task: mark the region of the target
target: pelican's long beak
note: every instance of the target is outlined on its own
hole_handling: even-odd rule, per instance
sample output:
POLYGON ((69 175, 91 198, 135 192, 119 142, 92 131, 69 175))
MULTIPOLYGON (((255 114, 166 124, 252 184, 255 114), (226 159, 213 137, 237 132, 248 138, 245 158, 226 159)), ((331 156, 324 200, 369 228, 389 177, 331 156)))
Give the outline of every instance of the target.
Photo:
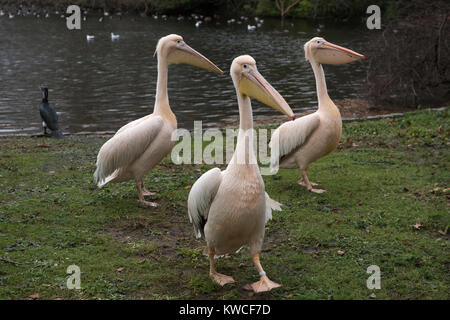
POLYGON ((327 42, 325 41, 319 49, 316 55, 316 61, 322 64, 335 64, 333 65, 349 63, 361 59, 365 59, 365 56, 349 49, 327 42))
POLYGON ((258 71, 252 69, 244 73, 239 83, 239 90, 241 93, 254 98, 267 105, 285 114, 292 119, 296 119, 295 118, 294 114, 290 107, 285 100, 264 78, 258 71))
POLYGON ((207 58, 189 46, 185 43, 181 44, 171 55, 170 59, 171 63, 176 64, 180 64, 180 63, 192 65, 206 70, 220 74, 224 74, 224 72, 207 58))

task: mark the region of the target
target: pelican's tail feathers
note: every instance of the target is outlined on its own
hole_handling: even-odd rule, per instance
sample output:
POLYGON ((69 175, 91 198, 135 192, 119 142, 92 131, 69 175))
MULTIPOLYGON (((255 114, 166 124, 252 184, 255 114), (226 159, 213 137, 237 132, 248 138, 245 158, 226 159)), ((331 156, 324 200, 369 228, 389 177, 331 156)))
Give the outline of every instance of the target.
POLYGON ((265 222, 266 222, 272 219, 272 212, 273 210, 278 211, 282 211, 282 204, 270 198, 266 191, 265 195, 266 197, 266 209, 265 222))
POLYGON ((97 184, 98 188, 102 188, 103 187, 117 177, 118 170, 116 170, 110 175, 106 177, 101 177, 99 168, 97 167, 96 171, 94 173, 94 182, 97 184))

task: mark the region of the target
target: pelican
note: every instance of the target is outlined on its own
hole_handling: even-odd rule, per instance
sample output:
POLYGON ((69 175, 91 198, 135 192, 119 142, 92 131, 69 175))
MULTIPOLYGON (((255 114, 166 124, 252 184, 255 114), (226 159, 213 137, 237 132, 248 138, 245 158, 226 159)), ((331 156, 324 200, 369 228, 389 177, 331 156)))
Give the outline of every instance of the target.
POLYGON ((193 185, 188 198, 188 214, 197 238, 203 237, 206 241, 210 264, 210 276, 214 282, 223 285, 234 282, 234 278, 219 273, 215 270, 214 263, 215 256, 234 252, 247 244, 253 257, 253 262, 260 276, 260 280, 244 288, 258 292, 268 291, 280 286, 268 278, 261 265, 259 257, 263 242, 265 224, 272 216, 272 210, 281 210, 279 203, 269 198, 266 192, 253 149, 253 123, 250 96, 270 106, 293 118, 293 113, 289 106, 282 97, 262 76, 257 70, 255 61, 251 56, 245 55, 234 59, 230 68, 230 72, 236 91, 240 116, 240 127, 235 152, 226 169, 222 171, 218 168, 211 169, 202 175, 193 185))
POLYGON ((120 38, 120 35, 116 34, 115 35, 112 31, 111 33, 111 40, 115 40, 120 38))
POLYGON ((146 173, 160 162, 171 150, 175 142, 170 138, 177 128, 177 120, 170 107, 167 90, 168 66, 174 64, 188 64, 217 73, 223 74, 222 70, 205 57, 187 45, 181 36, 172 34, 160 39, 157 45, 156 51, 158 62, 158 76, 154 109, 153 113, 131 122, 120 128, 113 137, 102 146, 98 154, 94 179, 97 185, 101 187, 110 182, 120 182, 135 179, 139 201, 143 205, 156 207, 157 203, 145 201, 143 196, 152 194, 144 188, 142 180, 146 173))
POLYGON ((56 112, 53 107, 48 101, 48 86, 40 86, 43 96, 42 101, 40 105, 40 114, 42 121, 42 125, 44 129, 44 135, 47 135, 47 128, 51 129, 51 136, 57 138, 64 138, 63 134, 59 128, 58 121, 58 117, 56 112))
POLYGON ((86 38, 88 41, 96 39, 95 38, 95 36, 93 35, 86 35, 86 38))
POLYGON ((302 177, 297 183, 303 186, 306 186, 309 191, 316 193, 322 193, 327 191, 322 189, 314 189, 312 186, 317 184, 310 182, 307 175, 307 169, 309 164, 333 151, 338 145, 341 137, 342 125, 341 116, 339 110, 328 95, 322 64, 331 64, 335 65, 348 63, 361 59, 365 59, 365 56, 340 46, 328 42, 320 37, 315 37, 304 45, 305 57, 309 61, 315 74, 318 102, 318 110, 313 113, 289 122, 282 124, 273 134, 270 144, 271 148, 278 142, 280 147, 272 149, 271 160, 271 167, 290 168, 301 168, 302 177))

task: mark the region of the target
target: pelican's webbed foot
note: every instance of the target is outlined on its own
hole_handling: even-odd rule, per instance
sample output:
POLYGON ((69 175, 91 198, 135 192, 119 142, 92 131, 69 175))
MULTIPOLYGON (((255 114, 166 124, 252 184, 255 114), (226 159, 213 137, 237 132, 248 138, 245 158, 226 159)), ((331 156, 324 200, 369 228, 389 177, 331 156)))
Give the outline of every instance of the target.
POLYGON ((210 276, 213 281, 222 286, 229 283, 234 283, 235 281, 233 277, 218 273, 219 272, 212 272, 214 273, 210 273, 210 276))
POLYGON ((158 203, 154 202, 147 201, 142 199, 142 201, 140 198, 139 203, 142 205, 148 207, 158 207, 159 205, 158 203))
POLYGON ((309 191, 314 193, 321 194, 327 191, 328 190, 320 189, 316 189, 312 188, 307 191, 309 191))
POLYGON ((281 285, 272 281, 265 275, 261 276, 260 281, 244 286, 244 289, 257 293, 270 291, 271 289, 281 287, 281 285))
MULTIPOLYGON (((305 187, 308 187, 303 178, 302 178, 296 182, 298 183, 298 184, 305 187)), ((312 182, 309 183, 313 186, 317 186, 319 184, 312 182)))

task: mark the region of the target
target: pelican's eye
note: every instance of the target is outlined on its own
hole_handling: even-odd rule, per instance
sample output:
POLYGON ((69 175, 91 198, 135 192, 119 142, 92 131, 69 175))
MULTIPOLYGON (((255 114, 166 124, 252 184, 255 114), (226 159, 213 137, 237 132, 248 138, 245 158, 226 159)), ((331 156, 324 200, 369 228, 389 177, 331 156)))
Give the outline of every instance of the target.
POLYGON ((245 70, 248 66, 246 65, 248 64, 245 64, 243 66, 245 70))
POLYGON ((181 40, 177 40, 176 43, 179 44, 181 43, 181 40))
POLYGON ((322 42, 319 40, 317 40, 317 44, 320 44, 322 42))

